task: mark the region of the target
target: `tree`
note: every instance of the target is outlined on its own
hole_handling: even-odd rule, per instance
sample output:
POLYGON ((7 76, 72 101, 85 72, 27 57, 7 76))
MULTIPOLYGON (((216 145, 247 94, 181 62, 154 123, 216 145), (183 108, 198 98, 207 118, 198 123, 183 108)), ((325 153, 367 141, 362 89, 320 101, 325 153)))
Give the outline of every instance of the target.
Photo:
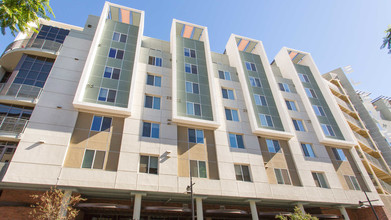
POLYGON ((34 27, 30 27, 32 23, 38 24, 38 18, 41 17, 49 20, 51 19, 47 16, 47 12, 54 16, 53 12, 49 4, 49 0, 0 0, 0 26, 2 34, 5 35, 6 31, 5 32, 6 28, 9 28, 13 37, 18 31, 24 32, 30 28, 35 31, 36 31, 34 27))
POLYGON ((282 220, 318 220, 318 218, 314 217, 307 213, 308 214, 303 214, 300 208, 296 206, 294 209, 294 213, 293 214, 289 216, 277 215, 276 218, 282 220))
POLYGON ((83 198, 82 199, 80 195, 76 196, 71 195, 69 198, 69 201, 67 205, 64 205, 63 201, 68 199, 66 194, 61 190, 56 188, 52 188, 41 195, 31 195, 30 197, 35 200, 39 200, 32 206, 33 210, 30 213, 30 217, 37 220, 72 220, 78 215, 79 211, 73 207, 81 201, 87 200, 83 198), (62 216, 61 210, 65 208, 67 211, 66 216, 62 216))
POLYGON ((391 54, 391 25, 389 25, 387 30, 385 31, 386 35, 387 36, 383 38, 383 44, 381 45, 381 49, 385 48, 389 50, 388 53, 391 54))

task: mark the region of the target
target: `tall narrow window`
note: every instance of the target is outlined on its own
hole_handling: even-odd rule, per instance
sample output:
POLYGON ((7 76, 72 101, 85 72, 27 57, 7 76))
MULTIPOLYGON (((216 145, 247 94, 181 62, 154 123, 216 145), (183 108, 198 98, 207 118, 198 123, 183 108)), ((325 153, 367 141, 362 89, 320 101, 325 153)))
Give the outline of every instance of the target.
POLYGON ((140 156, 140 161, 139 172, 142 173, 154 174, 158 174, 158 157, 152 156, 142 156, 144 155, 140 156))
POLYGON ((236 180, 242 181, 251 182, 251 178, 250 173, 249 166, 245 165, 235 164, 234 166, 236 178, 236 180))
POLYGON ((229 137, 230 147, 235 148, 241 148, 243 149, 244 147, 243 136, 239 134, 229 133, 229 137))
POLYGON ((205 161, 191 160, 190 161, 190 169, 191 175, 192 177, 201 178, 207 178, 207 174, 206 163, 205 161))
POLYGON ((142 136, 144 137, 159 138, 159 136, 160 124, 148 122, 143 122, 143 129, 142 136))

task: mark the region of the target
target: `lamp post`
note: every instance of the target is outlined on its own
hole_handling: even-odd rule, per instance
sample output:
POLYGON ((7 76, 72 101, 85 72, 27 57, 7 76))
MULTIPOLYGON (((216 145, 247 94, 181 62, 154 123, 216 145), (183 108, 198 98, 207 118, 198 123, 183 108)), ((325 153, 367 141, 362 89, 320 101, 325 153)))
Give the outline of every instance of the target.
POLYGON ((193 190, 193 185, 196 184, 192 182, 192 173, 190 168, 190 185, 188 185, 186 189, 188 194, 189 192, 191 195, 191 205, 192 207, 191 206, 192 212, 192 220, 195 220, 194 205, 193 190))
POLYGON ((377 200, 370 200, 368 196, 364 190, 364 193, 367 199, 367 201, 359 201, 360 206, 363 206, 365 202, 368 202, 377 220, 379 220, 379 219, 375 210, 371 202, 372 201, 379 201, 377 200))

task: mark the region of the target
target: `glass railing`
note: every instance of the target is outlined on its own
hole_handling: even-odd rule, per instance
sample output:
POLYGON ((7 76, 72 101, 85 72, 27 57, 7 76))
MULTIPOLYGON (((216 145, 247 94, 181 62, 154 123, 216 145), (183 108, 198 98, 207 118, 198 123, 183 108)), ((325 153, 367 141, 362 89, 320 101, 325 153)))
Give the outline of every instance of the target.
POLYGON ((332 89, 337 92, 343 95, 344 95, 344 93, 339 87, 334 84, 330 82, 330 84, 329 84, 331 89, 332 89))
POLYGON ((361 135, 354 132, 354 134, 358 141, 359 141, 370 148, 374 150, 375 150, 375 148, 371 141, 368 139, 362 136, 361 135))
POLYGON ((384 190, 385 190, 390 193, 391 193, 391 185, 388 183, 378 178, 378 179, 384 190))
POLYGON ((7 53, 13 50, 25 48, 25 49, 32 48, 44 50, 48 50, 57 53, 60 49, 62 45, 62 44, 51 40, 39 39, 29 39, 17 40, 8 45, 2 55, 2 56, 7 53))
POLYGON ((0 132, 8 133, 13 134, 18 134, 23 133, 25 128, 27 125, 29 120, 28 119, 18 118, 6 116, 0 116, 0 132))
POLYGON ((378 168, 382 170, 386 173, 388 173, 386 165, 382 164, 384 163, 380 161, 376 158, 365 152, 364 153, 366 157, 371 163, 376 165, 378 168))
POLYGON ((343 113, 344 115, 347 120, 354 124, 358 127, 362 129, 364 129, 359 120, 356 119, 348 114, 344 112, 343 113))
MULTIPOLYGON (((16 98, 20 98, 35 99, 39 98, 40 94, 41 96, 42 89, 41 87, 31 86, 33 85, 19 84, 11 84, 11 85, 5 95, 8 96, 16 98)), ((4 87, 4 84, 0 84, 0 91, 2 91, 4 87)))
POLYGON ((353 112, 354 110, 351 106, 350 108, 350 104, 348 105, 349 104, 339 98, 337 97, 336 96, 337 103, 347 109, 353 112))
POLYGON ((1 182, 8 168, 9 163, 7 162, 0 162, 0 180, 1 182))

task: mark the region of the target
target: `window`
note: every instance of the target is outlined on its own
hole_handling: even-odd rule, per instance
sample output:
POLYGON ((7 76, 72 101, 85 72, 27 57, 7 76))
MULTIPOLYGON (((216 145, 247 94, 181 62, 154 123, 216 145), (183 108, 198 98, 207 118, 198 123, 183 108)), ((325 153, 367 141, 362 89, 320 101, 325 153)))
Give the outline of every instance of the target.
POLYGON ((186 92, 189 93, 199 94, 199 84, 197 83, 186 81, 186 92))
POLYGON ((282 169, 274 168, 274 171, 276 176, 277 182, 278 184, 282 184, 291 185, 291 182, 288 171, 287 169, 282 169))
POLYGON ((9 142, 1 141, 0 144, 0 163, 9 163, 11 160, 17 147, 18 143, 16 142, 9 142))
POLYGON ((312 172, 312 175, 314 180, 317 187, 325 188, 329 188, 328 184, 327 183, 326 179, 324 175, 324 173, 316 172, 312 172))
POLYGON ((188 132, 188 141, 192 143, 204 143, 204 134, 203 130, 195 129, 190 129, 189 127, 188 132))
POLYGON ((342 149, 336 148, 332 148, 333 153, 336 159, 337 160, 341 161, 345 161, 347 160, 345 155, 342 149))
POLYGON ((40 28, 39 32, 36 37, 37 39, 41 39, 54 41, 59 43, 63 43, 66 37, 69 33, 69 30, 66 30, 61 28, 53 27, 54 26, 41 25, 41 30, 40 28))
POLYGON ((294 126, 297 131, 305 131, 304 125, 302 121, 301 120, 293 119, 292 119, 294 126))
POLYGON ((90 131, 105 131, 109 132, 110 130, 111 125, 112 121, 112 118, 108 117, 98 116, 94 115, 93 118, 90 131))
POLYGON ((326 115, 322 106, 312 105, 313 108, 316 115, 319 116, 326 116, 326 115))
POLYGON ((226 120, 235 121, 239 121, 238 111, 234 109, 231 109, 225 108, 226 120))
POLYGON ((151 65, 157 66, 161 67, 162 65, 162 58, 157 57, 149 56, 148 64, 151 65))
POLYGON ((268 106, 267 105, 266 97, 262 95, 254 94, 254 97, 256 105, 264 106, 268 106))
POLYGON ((190 160, 190 173, 192 177, 205 178, 207 178, 207 175, 206 162, 204 161, 190 160))
POLYGON ((315 155, 311 144, 307 144, 301 143, 302 148, 305 156, 307 157, 311 157, 313 158, 317 157, 315 155))
POLYGON ((188 115, 194 115, 201 116, 201 109, 200 104, 191 102, 186 102, 186 111, 188 115))
POLYGON ((184 48, 184 54, 187 58, 188 57, 196 58, 196 54, 195 50, 187 48, 184 48))
POLYGON ((361 190, 361 189, 356 177, 354 176, 352 176, 344 175, 345 180, 350 190, 361 190))
POLYGON ((141 155, 140 157, 140 161, 139 172, 141 173, 158 174, 158 157, 152 156, 145 156, 141 155))
POLYGON ((97 169, 103 169, 105 156, 105 151, 92 150, 86 149, 84 155, 83 161, 82 164, 82 168, 97 169))
POLYGON ((124 54, 124 50, 122 50, 114 48, 110 48, 109 55, 110 58, 121 59, 123 59, 124 54))
POLYGON ((230 147, 235 148, 240 148, 244 149, 244 147, 243 136, 239 134, 229 133, 229 137, 230 147))
POLYGON ((259 118, 262 126, 273 127, 274 127, 272 117, 269 115, 263 114, 259 114, 259 118))
POLYGON ((109 67, 106 66, 105 68, 104 77, 105 78, 117 79, 118 81, 120 74, 120 72, 121 70, 117 68, 109 67))
POLYGON ((288 109, 294 111, 298 111, 296 105, 294 101, 286 100, 285 101, 288 109))
POLYGON ((116 32, 113 33, 113 37, 112 39, 113 41, 126 43, 127 37, 127 35, 125 34, 120 33, 116 32))
POLYGON ((235 98, 234 93, 235 92, 231 89, 222 88, 222 92, 223 98, 228 99, 234 100, 235 98))
POLYGON ((253 63, 249 62, 245 62, 247 70, 254 71, 256 72, 257 70, 256 69, 256 65, 253 63))
POLYGON ((234 166, 236 178, 237 180, 242 181, 251 182, 251 180, 249 168, 247 165, 239 165, 235 164, 234 166))
POLYGON ((161 77, 159 76, 154 75, 150 74, 147 74, 147 85, 155 86, 157 87, 161 87, 161 77))
POLYGON ((186 63, 185 64, 185 71, 186 73, 197 74, 198 72, 198 70, 197 65, 186 63))
POLYGON ((231 80, 231 77, 230 72, 218 70, 219 76, 220 79, 231 80))
POLYGON ((300 80, 303 82, 309 83, 310 82, 308 76, 306 74, 298 73, 300 80))
POLYGON ((160 124, 148 122, 143 122, 143 129, 142 136, 144 137, 159 138, 159 136, 160 124))
POLYGON ((305 88, 305 91, 308 97, 311 98, 317 98, 317 96, 314 90, 309 88, 305 88))
MULTIPOLYGON (((25 58, 14 80, 13 79, 13 84, 22 84, 34 86, 38 87, 43 88, 49 74, 50 74, 54 61, 54 59, 46 58, 36 56, 28 55, 24 55, 25 58)), ((24 95, 28 97, 38 97, 37 88, 33 89, 35 90, 30 90, 22 92, 21 89, 19 95, 24 95)))
POLYGON ((288 84, 284 83, 278 83, 279 87, 281 91, 290 92, 291 92, 291 91, 288 84))
POLYGON ((335 136, 335 134, 332 127, 330 126, 332 125, 321 124, 322 129, 325 135, 328 136, 335 136))
POLYGON ((252 77, 250 76, 249 78, 251 86, 256 87, 262 87, 262 86, 261 82, 259 78, 252 77))
POLYGON ((145 98, 145 103, 144 107, 149 108, 160 110, 160 104, 161 98, 159 97, 146 95, 145 98))
POLYGON ((273 153, 277 153, 280 152, 280 148, 281 150, 280 145, 278 140, 276 140, 266 139, 266 142, 269 152, 273 153))
POLYGON ((116 94, 116 90, 109 89, 105 88, 100 88, 100 90, 98 98, 99 101, 112 102, 112 103, 115 102, 116 94))

